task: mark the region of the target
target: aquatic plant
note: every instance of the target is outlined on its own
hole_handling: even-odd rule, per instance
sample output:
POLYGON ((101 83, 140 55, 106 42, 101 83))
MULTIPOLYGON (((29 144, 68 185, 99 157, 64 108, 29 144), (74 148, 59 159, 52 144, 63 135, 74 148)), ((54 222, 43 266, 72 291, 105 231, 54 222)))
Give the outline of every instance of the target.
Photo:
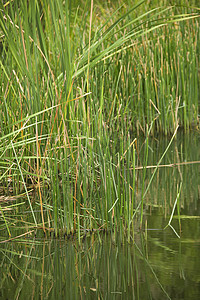
MULTIPOLYGON (((185 130, 192 126, 199 126, 198 77, 199 49, 197 42, 199 35, 199 9, 178 6, 146 7, 141 6, 147 1, 140 1, 134 6, 123 5, 114 11, 112 6, 106 8, 99 4, 94 6, 92 1, 78 7, 71 7, 68 1, 51 1, 9 2, 1 4, 0 19, 1 40, 0 55, 1 74, 0 79, 1 92, 0 105, 1 114, 0 123, 0 155, 1 179, 4 194, 11 192, 16 195, 25 194, 30 211, 32 226, 42 227, 44 231, 54 229, 56 236, 61 231, 67 234, 77 231, 79 238, 82 232, 96 228, 128 230, 130 238, 131 225, 137 204, 135 200, 135 166, 142 162, 143 167, 147 166, 148 151, 148 136, 157 132, 167 134, 175 132, 178 126, 183 126, 185 130), (140 163, 137 153, 137 137, 140 133, 146 135, 146 154, 140 163), (38 197, 32 197, 35 192, 38 197)), ((10 217, 2 215, 10 235, 10 217)), ((17 199, 15 208, 17 213, 21 199, 17 199)), ((142 208, 145 185, 143 179, 142 208)), ((28 205, 22 205, 26 210, 28 205)), ((143 213, 141 209, 141 221, 143 213)))

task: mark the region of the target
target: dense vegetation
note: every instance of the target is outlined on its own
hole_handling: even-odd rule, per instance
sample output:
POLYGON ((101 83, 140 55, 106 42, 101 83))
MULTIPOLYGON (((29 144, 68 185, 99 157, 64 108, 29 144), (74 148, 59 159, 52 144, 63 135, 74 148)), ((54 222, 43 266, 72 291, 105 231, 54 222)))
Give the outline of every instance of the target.
POLYGON ((41 227, 45 230, 54 228, 56 234, 61 230, 67 234, 77 230, 80 237, 81 230, 96 228, 119 228, 132 230, 134 216, 141 206, 141 223, 143 212, 143 200, 149 185, 145 186, 145 176, 148 154, 148 136, 158 134, 172 134, 172 140, 176 134, 178 127, 183 127, 185 131, 199 126, 199 9, 192 6, 171 6, 154 7, 147 1, 139 1, 134 7, 131 0, 126 6, 122 1, 119 6, 108 4, 97 4, 89 1, 79 6, 73 6, 67 1, 34 1, 10 1, 1 5, 0 16, 0 87, 0 115, 0 167, 1 197, 10 196, 6 199, 15 201, 13 205, 4 201, 1 207, 1 218, 9 233, 13 221, 7 209, 12 209, 16 215, 15 220, 27 221, 23 212, 29 207, 31 212, 28 225, 41 227), (141 188, 141 200, 136 204, 135 197, 135 168, 138 164, 144 166, 141 188), (140 134, 145 137, 143 156, 139 157, 137 138, 140 134))

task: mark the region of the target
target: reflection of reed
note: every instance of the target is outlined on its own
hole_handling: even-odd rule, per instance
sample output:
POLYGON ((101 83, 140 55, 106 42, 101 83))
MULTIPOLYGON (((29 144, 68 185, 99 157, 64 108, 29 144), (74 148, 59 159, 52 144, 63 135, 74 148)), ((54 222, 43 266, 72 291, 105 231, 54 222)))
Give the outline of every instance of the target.
POLYGON ((0 254, 3 262, 1 276, 4 284, 0 284, 2 299, 17 299, 13 296, 18 293, 22 299, 27 295, 27 290, 32 299, 54 299, 56 294, 58 299, 156 299, 168 299, 172 297, 178 297, 180 289, 189 293, 193 288, 195 295, 199 295, 198 284, 198 270, 196 266, 199 255, 199 234, 196 229, 199 223, 199 218, 186 219, 183 223, 183 237, 179 240, 168 230, 161 230, 161 224, 167 223, 165 218, 156 210, 153 215, 147 218, 149 228, 144 232, 134 233, 131 237, 131 242, 127 243, 123 232, 113 233, 92 233, 79 243, 77 239, 73 240, 43 239, 27 238, 22 239, 22 234, 20 241, 1 244, 0 254), (190 284, 186 285, 182 275, 180 278, 180 270, 190 278, 190 284))

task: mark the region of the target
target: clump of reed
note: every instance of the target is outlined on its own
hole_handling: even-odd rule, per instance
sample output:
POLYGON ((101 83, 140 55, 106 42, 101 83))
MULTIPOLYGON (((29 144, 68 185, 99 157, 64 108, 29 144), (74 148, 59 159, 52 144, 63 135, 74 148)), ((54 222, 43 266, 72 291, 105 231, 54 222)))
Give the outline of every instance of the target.
MULTIPOLYGON (((149 135, 158 132, 166 134, 174 132, 179 124, 187 130, 191 125, 197 126, 199 121, 198 84, 198 76, 199 50, 197 42, 199 35, 199 27, 198 10, 178 7, 141 8, 146 1, 140 1, 128 10, 125 6, 115 11, 110 7, 111 17, 101 5, 94 6, 93 1, 77 8, 72 6, 66 1, 51 1, 9 2, 1 4, 0 19, 1 41, 0 73, 1 96, 0 101, 1 117, 0 121, 1 135, 0 163, 2 184, 6 194, 9 180, 14 194, 25 193, 35 226, 42 226, 44 230, 54 228, 57 235, 60 230, 67 233, 77 231, 79 238, 82 231, 94 228, 111 228, 130 231, 137 204, 135 198, 135 165, 139 163, 137 156, 137 134, 149 135), (38 200, 32 199, 29 192, 33 187, 36 191, 38 200), (37 205, 41 208, 39 213, 35 212, 37 205)), ((147 152, 141 162, 145 167, 147 163, 147 152)), ((4 217, 4 221, 9 229, 9 220, 4 217)))

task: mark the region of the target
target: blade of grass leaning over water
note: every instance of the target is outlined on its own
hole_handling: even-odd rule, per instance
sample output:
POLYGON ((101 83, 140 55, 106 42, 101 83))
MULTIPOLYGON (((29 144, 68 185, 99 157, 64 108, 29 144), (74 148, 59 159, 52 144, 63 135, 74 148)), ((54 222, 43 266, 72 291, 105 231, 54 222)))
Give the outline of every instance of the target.
MULTIPOLYGON (((147 193, 152 183, 154 177, 156 173, 158 168, 164 157, 168 151, 177 133, 177 131, 179 126, 177 126, 177 128, 176 128, 174 133, 169 143, 164 152, 159 160, 159 161, 150 179, 146 189, 143 195, 142 199, 139 203, 133 215, 133 219, 135 215, 138 212, 139 208, 143 202, 143 200, 147 193)), ((141 218, 142 220, 143 216, 141 213, 141 218)))
MULTIPOLYGON (((164 229, 165 229, 169 226, 171 228, 178 238, 180 238, 180 237, 174 228, 171 224, 171 222, 173 218, 174 212, 177 205, 179 199, 182 186, 182 182, 181 182, 179 187, 176 199, 174 203, 174 204, 170 218, 168 223, 165 227, 164 229)), ((179 221, 179 227, 180 225, 180 213, 179 208, 177 208, 179 221)))

